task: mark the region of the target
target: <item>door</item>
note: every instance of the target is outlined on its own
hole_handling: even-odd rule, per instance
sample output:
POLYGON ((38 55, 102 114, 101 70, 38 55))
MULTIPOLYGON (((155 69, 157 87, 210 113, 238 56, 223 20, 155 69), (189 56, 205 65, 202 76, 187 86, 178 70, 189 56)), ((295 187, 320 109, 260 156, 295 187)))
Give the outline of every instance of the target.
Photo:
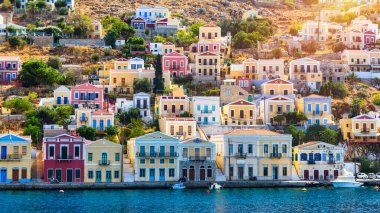
POLYGON ((194 168, 195 167, 191 166, 189 172, 189 180, 193 180, 192 181, 196 178, 193 177, 195 177, 194 172, 194 168))
POLYGON ((202 165, 200 169, 200 179, 201 181, 205 180, 205 169, 202 165))
POLYGON ((66 146, 62 146, 61 149, 61 155, 60 159, 68 159, 68 147, 66 146))
POLYGON ((319 125, 320 124, 320 120, 318 119, 316 119, 316 124, 319 125))
POLYGON ((56 172, 56 177, 55 177, 60 183, 62 180, 62 170, 61 169, 57 169, 56 172))
POLYGON ((304 180, 309 180, 309 170, 304 170, 304 180))
POLYGON ((6 159, 7 150, 7 146, 2 146, 1 149, 1 159, 6 159))
POLYGON ((339 171, 338 170, 334 170, 334 178, 337 178, 339 174, 339 171))
POLYGON ((57 104, 61 104, 61 97, 57 97, 57 104))
POLYGON ((243 149, 243 144, 238 144, 238 152, 241 156, 242 155, 244 150, 243 149))
POLYGON ((278 156, 278 144, 273 144, 272 150, 273 156, 278 156))
POLYGON ((204 124, 208 124, 208 117, 204 117, 204 124))
POLYGON ((243 179, 244 175, 244 167, 238 167, 238 179, 241 180, 243 179))
POLYGON ((153 168, 149 169, 149 181, 155 181, 155 170, 156 169, 153 168))
POLYGON ((172 112, 170 113, 176 113, 176 106, 174 105, 172 105, 172 112))
POLYGON ((187 173, 187 169, 182 169, 182 177, 187 178, 188 177, 187 173))
POLYGON ((12 181, 14 182, 18 182, 19 178, 19 172, 18 168, 14 168, 12 171, 12 181))
POLYGON ((274 167, 273 166, 272 171, 273 180, 278 180, 278 167, 274 167))
POLYGON ((328 170, 324 170, 324 178, 326 181, 329 177, 329 171, 328 170))
POLYGON ((64 104, 68 104, 68 97, 64 97, 64 104))
POLYGON ((318 180, 319 178, 319 170, 314 170, 314 180, 318 180))
POLYGON ((67 169, 66 172, 66 182, 72 182, 73 178, 73 170, 71 169, 67 169))
POLYGON ((165 181, 165 169, 164 168, 160 168, 159 171, 159 180, 161 181, 165 181))
POLYGON ((111 182, 112 180, 112 178, 111 171, 106 171, 106 182, 111 182))
POLYGON ((1 169, 0 174, 0 182, 7 182, 7 170, 5 169, 1 169))
POLYGON ((102 172, 100 171, 96 171, 96 182, 101 182, 102 180, 102 172))
POLYGON ((7 74, 7 81, 9 81, 10 83, 11 79, 11 74, 7 74))
POLYGON ((104 120, 100 120, 100 129, 98 129, 102 131, 104 128, 104 120))
POLYGON ((107 153, 102 153, 102 163, 103 165, 107 165, 107 153))

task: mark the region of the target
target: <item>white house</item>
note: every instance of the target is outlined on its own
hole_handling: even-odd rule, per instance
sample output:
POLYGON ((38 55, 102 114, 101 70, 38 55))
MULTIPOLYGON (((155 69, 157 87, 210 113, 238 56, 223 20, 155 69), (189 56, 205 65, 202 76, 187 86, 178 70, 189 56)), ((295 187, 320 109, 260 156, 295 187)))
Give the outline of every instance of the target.
POLYGON ((196 120, 197 123, 200 124, 207 125, 220 124, 220 117, 221 113, 220 102, 220 97, 204 96, 194 96, 193 98, 192 96, 193 105, 192 112, 191 112, 196 120))
POLYGON ((158 54, 162 55, 162 43, 150 43, 150 51, 151 53, 156 55, 158 54))
POLYGON ((133 106, 136 108, 140 109, 140 115, 141 115, 143 120, 151 120, 150 103, 150 98, 151 98, 150 94, 141 92, 133 95, 133 106))
POLYGON ((128 100, 125 98, 117 98, 116 101, 115 107, 117 112, 122 112, 122 111, 126 112, 130 111, 128 110, 133 107, 133 102, 132 100, 128 100))

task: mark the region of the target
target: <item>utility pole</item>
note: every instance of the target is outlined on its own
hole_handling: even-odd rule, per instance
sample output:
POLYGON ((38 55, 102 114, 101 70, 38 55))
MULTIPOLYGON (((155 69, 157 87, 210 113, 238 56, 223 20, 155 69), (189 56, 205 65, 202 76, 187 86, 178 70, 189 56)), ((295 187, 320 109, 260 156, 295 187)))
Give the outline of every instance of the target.
POLYGON ((229 181, 231 181, 231 172, 230 170, 231 166, 230 161, 231 155, 230 157, 231 152, 230 148, 231 140, 232 139, 228 138, 228 155, 229 165, 228 169, 229 177, 229 181))
POLYGON ((319 43, 320 37, 320 24, 321 10, 319 10, 318 21, 318 35, 317 40, 319 43))

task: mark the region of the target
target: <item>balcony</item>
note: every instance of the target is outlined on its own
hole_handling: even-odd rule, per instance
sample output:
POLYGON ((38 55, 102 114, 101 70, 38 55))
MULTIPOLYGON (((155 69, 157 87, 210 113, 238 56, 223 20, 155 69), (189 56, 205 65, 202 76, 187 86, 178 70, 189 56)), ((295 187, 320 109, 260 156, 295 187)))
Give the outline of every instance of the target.
POLYGON ((180 70, 180 66, 170 66, 170 70, 180 70))
POLYGON ((327 164, 335 164, 335 159, 329 159, 327 162, 327 164))
POLYGON ((147 105, 143 105, 137 104, 136 108, 143 109, 148 109, 148 106, 147 105))
POLYGON ((282 153, 270 153, 270 158, 272 158, 273 159, 274 158, 278 158, 279 160, 282 156, 282 153))
POLYGON ((149 152, 151 153, 147 152, 137 152, 136 155, 136 157, 142 157, 149 158, 153 158, 158 156, 158 153, 156 152, 149 152))
POLYGON ((61 160, 59 161, 64 160, 62 161, 68 160, 72 160, 73 159, 72 156, 68 155, 60 155, 62 156, 58 156, 58 160, 61 160))
POLYGON ((308 159, 308 164, 315 164, 315 160, 313 159, 309 160, 308 159))
POLYGON ((176 135, 179 136, 186 136, 187 135, 186 132, 176 132, 176 135))
POLYGON ((167 157, 165 158, 172 157, 178 157, 178 153, 174 152, 159 152, 158 155, 158 157, 167 157))
POLYGON ((99 165, 110 165, 110 160, 99 160, 99 165))
POLYGON ((247 157, 247 153, 241 153, 238 152, 237 154, 236 152, 234 156, 237 158, 240 158, 245 159, 247 157))
POLYGON ((201 110, 201 114, 211 114, 212 112, 212 110, 201 110))
POLYGON ((80 122, 87 122, 88 121, 88 117, 80 117, 80 122))
POLYGON ((22 158, 22 154, 9 154, 7 155, 0 155, 0 161, 9 160, 21 160, 22 158))
POLYGON ((313 111, 313 116, 318 115, 322 116, 323 115, 323 111, 313 111))
POLYGON ((361 133, 369 133, 370 131, 370 129, 368 128, 363 128, 362 130, 361 128, 361 133))
POLYGON ((191 156, 190 155, 189 160, 196 161, 204 161, 208 159, 209 157, 209 159, 212 157, 200 156, 191 156))

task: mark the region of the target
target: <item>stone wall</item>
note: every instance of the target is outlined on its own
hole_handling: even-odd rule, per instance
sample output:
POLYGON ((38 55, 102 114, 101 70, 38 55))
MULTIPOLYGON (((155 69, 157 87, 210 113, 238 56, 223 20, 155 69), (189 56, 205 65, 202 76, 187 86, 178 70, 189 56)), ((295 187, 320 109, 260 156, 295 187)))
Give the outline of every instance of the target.
POLYGON ((52 46, 54 42, 54 38, 51 36, 32 36, 34 44, 38 46, 43 47, 52 46))
POLYGON ((58 43, 64 46, 91 46, 100 47, 105 45, 104 40, 102 39, 60 39, 58 43))

